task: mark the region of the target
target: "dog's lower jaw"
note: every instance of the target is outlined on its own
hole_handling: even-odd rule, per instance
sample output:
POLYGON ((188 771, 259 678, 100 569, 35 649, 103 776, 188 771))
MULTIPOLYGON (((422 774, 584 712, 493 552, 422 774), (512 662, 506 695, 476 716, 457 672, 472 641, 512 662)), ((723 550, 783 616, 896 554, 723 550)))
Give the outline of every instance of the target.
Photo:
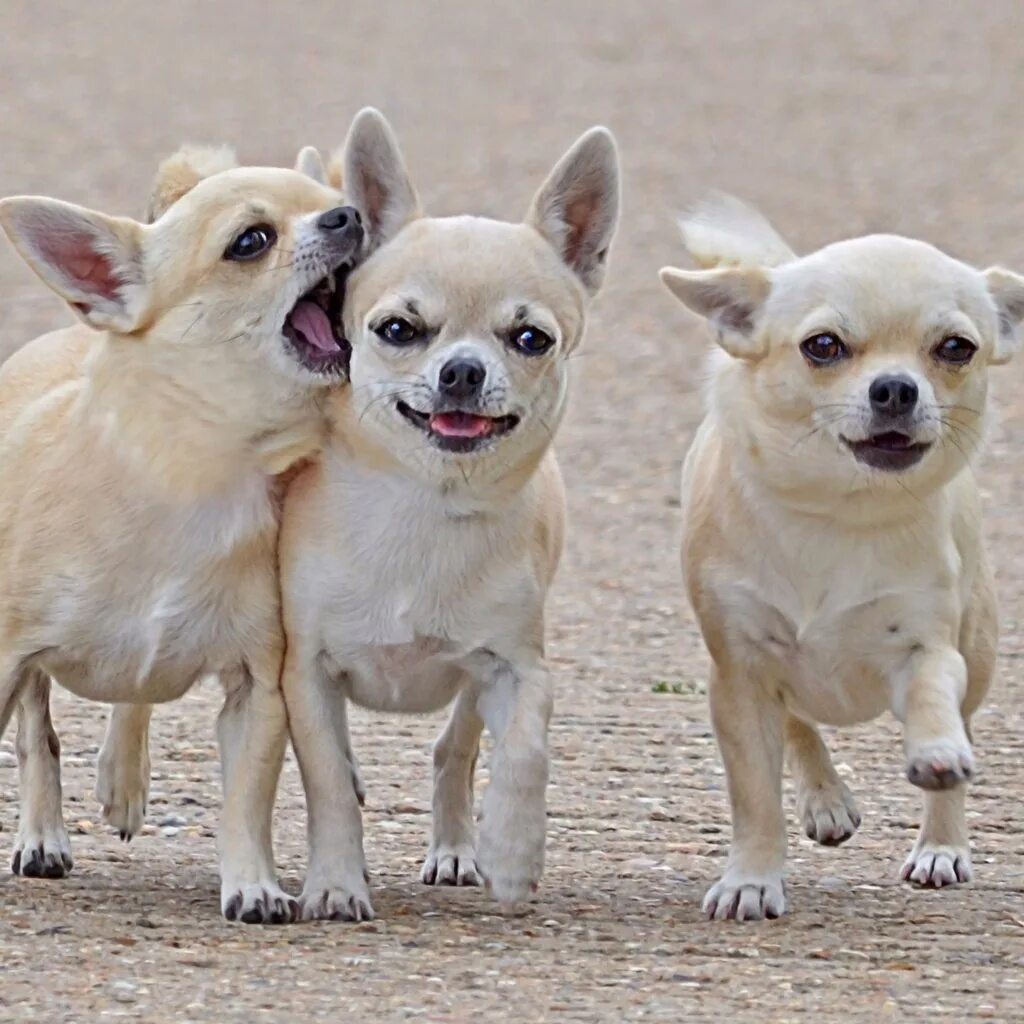
POLYGON ((918 465, 932 446, 932 442, 914 442, 908 436, 894 432, 890 432, 855 441, 842 437, 843 442, 858 462, 872 469, 887 473, 902 473, 918 465))

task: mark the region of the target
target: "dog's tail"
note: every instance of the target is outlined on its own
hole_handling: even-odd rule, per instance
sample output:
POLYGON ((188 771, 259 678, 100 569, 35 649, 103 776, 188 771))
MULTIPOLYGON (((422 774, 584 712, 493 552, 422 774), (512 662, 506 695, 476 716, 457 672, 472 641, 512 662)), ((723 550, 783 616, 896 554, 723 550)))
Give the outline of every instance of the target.
POLYGON ((689 254, 702 269, 726 267, 776 266, 796 258, 795 254, 763 215, 734 196, 715 192, 693 206, 679 220, 684 244, 689 254))
POLYGON ((336 190, 341 191, 343 188, 343 160, 344 154, 342 149, 339 149, 331 154, 327 167, 328 184, 336 190))
POLYGON ((237 159, 234 150, 228 146, 207 146, 186 144, 161 163, 152 186, 150 199, 146 215, 147 222, 152 222, 189 191, 201 180, 220 172, 237 167, 237 159))

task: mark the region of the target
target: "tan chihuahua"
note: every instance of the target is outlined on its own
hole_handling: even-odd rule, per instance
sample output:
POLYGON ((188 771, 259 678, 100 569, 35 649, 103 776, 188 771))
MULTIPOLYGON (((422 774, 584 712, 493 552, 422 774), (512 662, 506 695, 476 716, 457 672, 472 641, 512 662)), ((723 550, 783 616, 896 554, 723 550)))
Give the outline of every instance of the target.
POLYGON ((422 217, 396 143, 383 117, 369 109, 355 120, 342 157, 347 197, 362 213, 373 253, 351 277, 344 319, 352 347, 351 386, 331 396, 332 440, 319 463, 300 476, 287 496, 280 556, 288 649, 283 686, 308 802, 310 861, 302 900, 304 917, 365 921, 373 915, 365 874, 357 777, 353 773, 346 716, 347 701, 386 712, 429 712, 454 702, 454 714, 436 746, 433 835, 421 875, 426 884, 478 885, 485 879, 502 904, 523 900, 540 881, 544 856, 551 681, 544 657, 544 602, 562 547, 565 498, 551 443, 566 406, 570 357, 582 341, 585 307, 600 283, 617 218, 619 187, 616 149, 608 131, 593 128, 566 154, 537 195, 524 223, 514 225, 476 217, 422 217), (473 771, 484 724, 496 738, 478 848, 473 823, 473 771))
MULTIPOLYGON (((288 729, 279 683, 283 653, 276 552, 280 496, 273 478, 322 443, 322 397, 328 385, 344 378, 349 350, 338 330, 343 279, 360 252, 363 233, 354 209, 341 207, 338 191, 296 170, 233 168, 225 153, 185 150, 164 164, 155 185, 150 224, 110 217, 51 199, 23 197, 0 202, 0 223, 29 265, 85 322, 27 344, 0 371, 0 729, 19 708, 17 745, 23 802, 12 870, 23 875, 60 877, 71 868, 71 851, 62 819, 58 740, 49 715, 49 677, 91 700, 143 705, 179 698, 199 677, 215 672, 225 685, 226 699, 219 723, 225 794, 220 836, 222 912, 233 921, 276 922, 294 919, 298 906, 277 885, 271 845, 271 811, 288 729)), ((120 734, 115 726, 104 748, 111 755, 120 734)))
POLYGON ((972 470, 987 424, 987 369, 1010 359, 1024 313, 1024 278, 998 268, 980 272, 921 242, 890 236, 858 237, 798 259, 760 216, 725 197, 700 210, 683 225, 686 246, 705 270, 662 270, 662 280, 683 303, 709 321, 721 350, 713 360, 706 418, 687 457, 683 477, 683 567, 690 598, 712 657, 711 715, 726 768, 733 819, 733 844, 725 872, 703 901, 708 917, 748 920, 783 914, 786 831, 781 799, 783 751, 787 744, 796 778, 799 816, 809 837, 829 846, 847 840, 861 822, 852 795, 839 778, 814 723, 846 726, 891 710, 903 724, 907 777, 926 791, 924 825, 901 874, 906 881, 937 887, 970 880, 972 871, 964 808, 966 784, 974 771, 969 722, 991 683, 996 652, 997 618, 992 576, 982 544, 978 493, 972 470))

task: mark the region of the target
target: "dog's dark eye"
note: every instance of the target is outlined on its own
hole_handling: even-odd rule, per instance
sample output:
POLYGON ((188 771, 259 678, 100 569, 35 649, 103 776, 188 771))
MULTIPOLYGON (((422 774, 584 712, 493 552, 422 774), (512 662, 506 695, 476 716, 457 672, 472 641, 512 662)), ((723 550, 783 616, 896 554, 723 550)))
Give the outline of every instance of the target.
POLYGON ((977 350, 977 346, 965 338, 958 336, 951 336, 939 343, 933 350, 934 357, 938 360, 956 366, 963 366, 970 362, 977 350))
POLYGON ((271 225, 261 224, 246 228, 236 236, 224 253, 224 259, 241 262, 253 260, 265 254, 276 243, 277 233, 271 225))
POLYGON ((813 364, 824 366, 836 363, 850 356, 849 348, 836 335, 827 332, 812 336, 801 343, 800 349, 804 356, 813 364))
POLYGON ((421 332, 410 322, 400 317, 392 317, 383 321, 374 328, 374 332, 383 340, 394 345, 408 345, 418 340, 421 336, 421 332))
POLYGON ((527 325, 514 329, 509 336, 510 343, 526 355, 540 355, 547 351, 554 346, 555 342, 553 338, 545 332, 533 326, 527 325))

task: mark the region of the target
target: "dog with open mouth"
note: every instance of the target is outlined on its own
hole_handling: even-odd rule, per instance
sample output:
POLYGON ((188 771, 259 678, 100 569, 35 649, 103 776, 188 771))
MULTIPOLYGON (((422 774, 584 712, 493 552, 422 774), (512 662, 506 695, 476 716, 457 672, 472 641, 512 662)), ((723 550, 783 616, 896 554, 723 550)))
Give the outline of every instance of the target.
POLYGON ((417 713, 455 706, 434 753, 433 834, 420 877, 427 884, 478 885, 486 881, 502 905, 523 901, 540 881, 544 857, 551 680, 544 656, 544 603, 563 543, 564 497, 552 441, 566 406, 570 358, 581 343, 587 302, 599 287, 617 218, 619 183, 615 143, 605 129, 591 129, 569 150, 537 194, 523 224, 470 217, 423 217, 394 138, 380 114, 369 109, 357 117, 343 151, 343 178, 348 198, 362 213, 371 253, 351 277, 345 309, 346 335, 352 343, 351 385, 331 395, 332 440, 320 459, 299 476, 287 495, 281 545, 281 572, 288 649, 283 684, 292 735, 307 795, 310 862, 302 897, 303 917, 361 921, 373 916, 362 843, 361 788, 352 755, 346 719, 347 701, 378 710, 417 713), (478 846, 474 833, 472 781, 483 727, 495 737, 478 846))
POLYGON ((104 810, 123 830, 139 826, 149 774, 144 738, 151 703, 176 699, 205 674, 219 675, 227 694, 218 725, 224 782, 224 804, 219 835, 222 911, 230 919, 253 923, 293 920, 299 907, 277 885, 271 842, 271 813, 288 731, 279 679, 284 651, 277 572, 277 540, 281 499, 277 476, 319 450, 325 432, 324 401, 328 386, 346 379, 349 349, 339 326, 345 276, 361 255, 363 232, 358 215, 326 181, 320 158, 304 150, 296 170, 238 167, 225 151, 185 149, 161 165, 146 225, 49 199, 23 196, 0 201, 0 223, 29 266, 84 322, 29 342, 1 368, 0 384, 0 733, 16 711, 21 810, 13 861, 14 874, 60 878, 73 866, 62 815, 59 746, 49 712, 50 677, 80 696, 116 705, 100 760, 100 790, 125 796, 104 810))
POLYGON ((688 308, 708 320, 718 344, 709 379, 707 414, 687 457, 683 475, 683 567, 687 588, 714 665, 709 690, 713 724, 726 769, 733 820, 733 843, 724 874, 705 896, 704 909, 711 918, 756 919, 783 914, 786 833, 781 791, 784 747, 796 777, 798 813, 808 837, 831 846, 849 840, 861 821, 853 796, 836 771, 816 726, 861 723, 890 709, 903 725, 907 778, 926 791, 924 821, 901 877, 917 885, 940 887, 970 880, 972 870, 965 816, 965 788, 975 769, 969 723, 988 690, 996 662, 997 616, 992 573, 982 543, 978 488, 972 471, 989 421, 987 367, 1005 363, 1017 348, 1024 311, 1024 278, 999 268, 979 271, 921 242, 882 234, 841 242, 799 259, 760 215, 735 199, 720 197, 695 210, 682 224, 686 246, 703 270, 663 269, 662 281, 688 308))

